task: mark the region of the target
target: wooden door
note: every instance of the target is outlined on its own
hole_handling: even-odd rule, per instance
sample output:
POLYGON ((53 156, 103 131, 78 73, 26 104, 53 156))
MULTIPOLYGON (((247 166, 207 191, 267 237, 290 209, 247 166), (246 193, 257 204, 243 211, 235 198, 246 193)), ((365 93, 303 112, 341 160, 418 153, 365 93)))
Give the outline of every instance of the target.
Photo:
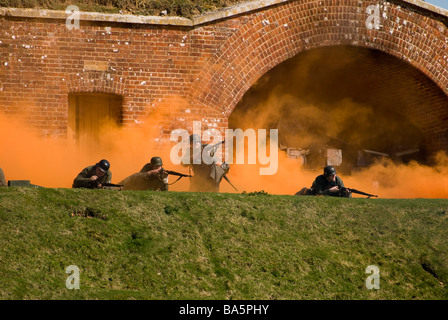
POLYGON ((113 95, 101 94, 71 94, 69 97, 69 131, 68 129, 69 138, 83 151, 90 152, 94 152, 98 147, 101 142, 101 135, 105 132, 112 126, 121 125, 121 97, 113 95))

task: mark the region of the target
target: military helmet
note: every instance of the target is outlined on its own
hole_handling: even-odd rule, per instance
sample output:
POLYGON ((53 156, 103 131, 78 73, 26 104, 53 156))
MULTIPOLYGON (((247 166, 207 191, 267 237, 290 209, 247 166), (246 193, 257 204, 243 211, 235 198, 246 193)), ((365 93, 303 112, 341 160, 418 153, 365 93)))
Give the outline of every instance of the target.
POLYGON ((159 157, 152 157, 150 162, 152 166, 162 166, 163 164, 162 159, 159 157))
POLYGON ((107 172, 108 171, 110 167, 110 163, 107 160, 103 159, 99 161, 96 165, 101 170, 104 172, 107 172))
POLYGON ((190 144, 192 143, 201 142, 201 139, 199 135, 197 134, 192 134, 189 136, 189 140, 190 144))
POLYGON ((326 176, 330 176, 336 174, 336 169, 332 166, 326 166, 324 169, 324 175, 326 176))

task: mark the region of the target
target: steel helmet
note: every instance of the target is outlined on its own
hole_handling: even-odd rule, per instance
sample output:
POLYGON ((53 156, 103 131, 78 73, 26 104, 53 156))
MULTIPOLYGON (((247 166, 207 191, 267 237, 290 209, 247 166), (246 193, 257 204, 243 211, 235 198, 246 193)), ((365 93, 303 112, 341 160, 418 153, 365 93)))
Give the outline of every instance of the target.
POLYGON ((110 167, 110 163, 107 160, 103 159, 99 161, 96 165, 98 167, 104 172, 107 172, 108 171, 110 167))
POLYGON ((336 174, 336 169, 332 166, 326 166, 324 169, 324 175, 326 176, 330 176, 336 174))
POLYGON ((150 162, 152 166, 162 166, 163 164, 162 159, 159 157, 152 157, 150 162))

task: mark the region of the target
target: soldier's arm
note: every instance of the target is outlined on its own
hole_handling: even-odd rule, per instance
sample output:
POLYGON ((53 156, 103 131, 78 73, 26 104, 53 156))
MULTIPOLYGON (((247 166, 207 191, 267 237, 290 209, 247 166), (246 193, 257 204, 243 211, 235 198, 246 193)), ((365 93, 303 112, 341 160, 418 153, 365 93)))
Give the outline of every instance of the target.
POLYGON ((91 177, 87 177, 88 170, 86 168, 82 170, 74 180, 73 184, 73 188, 88 188, 92 186, 92 182, 94 182, 89 178, 91 177))
POLYGON ((157 177, 159 180, 159 190, 162 191, 168 191, 168 177, 169 177, 167 173, 165 172, 161 172, 157 177))
POLYGON ((337 176, 336 177, 336 182, 335 180, 332 184, 331 182, 329 189, 325 190, 323 193, 324 195, 331 196, 338 196, 340 191, 344 186, 341 179, 337 176), (330 191, 330 189, 336 188, 334 187, 338 188, 338 190, 330 191))
POLYGON ((324 195, 329 196, 334 195, 334 192, 329 191, 329 189, 325 190, 321 193, 324 195))
POLYGON ((319 195, 323 195, 324 193, 324 191, 317 178, 316 179, 313 183, 311 189, 313 190, 314 194, 319 195))
POLYGON ((151 167, 150 169, 150 163, 147 163, 147 165, 146 163, 140 171, 140 173, 144 173, 145 172, 150 171, 151 167))
POLYGON ((111 171, 109 171, 106 173, 107 177, 105 181, 105 183, 111 183, 112 179, 112 175, 111 171))
POLYGON ((337 184, 341 190, 342 187, 343 188, 345 188, 344 184, 342 180, 339 176, 335 177, 337 178, 337 184))

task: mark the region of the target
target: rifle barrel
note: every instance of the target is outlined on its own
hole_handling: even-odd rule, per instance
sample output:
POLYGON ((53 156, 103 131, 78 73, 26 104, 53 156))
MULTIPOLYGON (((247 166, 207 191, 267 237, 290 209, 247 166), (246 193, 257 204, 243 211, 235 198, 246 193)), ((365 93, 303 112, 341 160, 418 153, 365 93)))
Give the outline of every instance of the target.
POLYGON ((172 175, 183 177, 193 177, 190 175, 184 174, 169 170, 164 170, 167 174, 172 175))
POLYGON ((111 183, 103 183, 102 186, 118 187, 123 187, 124 185, 115 184, 111 183))
POLYGON ((378 197, 378 195, 375 195, 363 192, 355 189, 347 188, 345 189, 347 189, 353 193, 355 193, 363 195, 370 197, 378 197))
POLYGON ((207 150, 208 152, 209 149, 212 150, 222 144, 226 142, 226 140, 222 140, 222 141, 217 143, 213 145, 206 145, 204 146, 204 150, 207 150))
POLYGON ((223 176, 228 183, 237 191, 239 190, 233 185, 225 174, 223 176))

